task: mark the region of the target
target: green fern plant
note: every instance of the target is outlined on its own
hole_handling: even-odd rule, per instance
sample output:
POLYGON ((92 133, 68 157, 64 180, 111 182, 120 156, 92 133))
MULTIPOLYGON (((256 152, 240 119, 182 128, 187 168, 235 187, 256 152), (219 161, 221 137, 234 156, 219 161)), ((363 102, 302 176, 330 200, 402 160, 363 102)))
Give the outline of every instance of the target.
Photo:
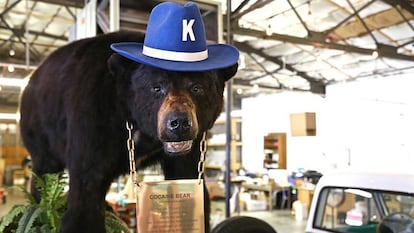
POLYGON ((119 233, 124 232, 122 233, 127 233, 131 232, 127 225, 114 213, 110 211, 106 211, 105 214, 105 225, 106 233, 119 233))
POLYGON ((37 202, 30 192, 22 187, 18 187, 23 193, 26 200, 26 204, 20 205, 15 205, 10 212, 1 219, 0 224, 0 232, 13 232, 17 233, 42 232, 60 232, 60 220, 66 207, 67 200, 67 196, 64 190, 67 183, 64 173, 52 173, 50 174, 46 174, 40 177, 33 174, 34 179, 36 179, 36 187, 39 191, 41 198, 39 202, 37 202))
MULTIPOLYGON (((67 194, 64 190, 68 183, 67 180, 67 176, 63 173, 48 173, 40 177, 34 174, 33 175, 34 179, 36 179, 36 187, 39 191, 41 195, 41 199, 38 203, 31 193, 24 188, 18 187, 24 194, 27 203, 24 205, 17 205, 13 206, 9 213, 4 216, 0 219, 0 232, 7 233, 39 233, 55 233, 60 232, 61 228, 61 221, 60 221, 67 206, 67 194)), ((125 223, 115 214, 109 211, 106 211, 105 218, 105 226, 107 233, 125 233, 130 232, 125 223)))

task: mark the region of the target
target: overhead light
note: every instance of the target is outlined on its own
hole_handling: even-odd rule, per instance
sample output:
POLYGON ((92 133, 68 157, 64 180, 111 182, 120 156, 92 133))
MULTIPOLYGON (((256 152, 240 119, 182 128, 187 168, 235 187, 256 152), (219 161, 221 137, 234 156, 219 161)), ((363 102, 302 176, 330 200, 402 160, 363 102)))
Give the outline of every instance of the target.
POLYGON ((236 93, 240 95, 243 93, 243 89, 239 88, 237 88, 236 93))
POLYGON ((3 120, 14 120, 19 121, 20 119, 20 113, 0 113, 0 119, 3 120))
POLYGON ((0 85, 3 86, 8 86, 21 87, 21 88, 26 86, 28 82, 28 78, 22 79, 16 78, 12 78, 0 77, 0 85))
POLYGON ((271 36, 273 34, 272 29, 270 23, 266 29, 266 34, 267 36, 271 36))
POLYGON ((9 51, 9 54, 12 58, 15 54, 15 51, 13 47, 12 45, 9 51))
POLYGON ((34 70, 38 67, 37 66, 31 65, 22 64, 12 63, 6 63, 0 62, 0 67, 9 67, 7 66, 12 65, 16 68, 28 70, 34 70))
POLYGON ((373 58, 377 58, 379 56, 378 51, 374 50, 376 51, 373 51, 371 55, 373 58))
POLYGON ((246 68, 245 58, 244 54, 240 54, 239 57, 239 69, 243 69, 246 68))
POLYGON ((252 91, 256 93, 259 92, 259 85, 258 84, 254 84, 253 86, 253 90, 252 91))
POLYGON ((8 64, 8 70, 11 74, 12 73, 16 70, 15 69, 14 65, 10 64, 9 66, 8 64))

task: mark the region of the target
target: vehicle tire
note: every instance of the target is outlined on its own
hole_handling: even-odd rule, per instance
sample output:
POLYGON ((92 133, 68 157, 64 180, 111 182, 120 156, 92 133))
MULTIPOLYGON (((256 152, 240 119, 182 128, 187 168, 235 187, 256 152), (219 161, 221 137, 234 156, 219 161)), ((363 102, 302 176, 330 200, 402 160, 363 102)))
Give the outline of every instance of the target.
POLYGON ((255 218, 246 216, 236 216, 227 219, 218 224, 212 231, 211 233, 277 233, 269 224, 260 219, 255 218))

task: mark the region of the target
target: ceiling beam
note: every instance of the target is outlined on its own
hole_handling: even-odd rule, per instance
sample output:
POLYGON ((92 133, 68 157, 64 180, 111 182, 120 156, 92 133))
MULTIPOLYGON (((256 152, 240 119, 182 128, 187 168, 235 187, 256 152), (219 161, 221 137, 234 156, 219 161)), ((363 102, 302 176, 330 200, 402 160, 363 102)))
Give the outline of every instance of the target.
POLYGON ((5 9, 1 12, 0 13, 0 17, 2 17, 8 13, 8 11, 12 10, 17 4, 21 2, 21 0, 17 0, 11 4, 5 9))
POLYGON ((287 0, 287 1, 290 6, 292 10, 295 14, 297 18, 301 23, 303 27, 304 27, 308 34, 309 36, 310 32, 310 31, 306 23, 300 15, 296 9, 295 5, 294 7, 290 0, 287 0))
MULTIPOLYGON (((414 19, 414 14, 411 14, 408 10, 402 9, 399 11, 397 7, 393 7, 385 10, 368 16, 362 19, 368 27, 370 31, 376 31, 381 32, 381 29, 391 27, 398 24, 403 23, 407 20, 411 20, 414 19)), ((341 25, 340 27, 336 26, 324 32, 331 41, 335 41, 344 40, 351 38, 361 37, 367 34, 367 30, 362 23, 358 20, 353 20, 341 25)), ((355 17, 357 15, 354 12, 355 17)))
POLYGON ((283 64, 282 60, 276 57, 271 56, 265 53, 261 50, 256 49, 247 43, 245 42, 236 42, 235 40, 234 44, 240 51, 245 52, 249 54, 253 53, 258 55, 266 59, 277 64, 281 67, 283 66, 288 70, 297 74, 297 76, 301 77, 306 80, 310 83, 310 91, 314 93, 321 94, 325 94, 325 92, 326 84, 323 82, 314 78, 309 76, 306 72, 299 71, 295 69, 292 65, 288 64, 283 64))
MULTIPOLYGON (((261 83, 256 83, 257 87, 261 90, 263 90, 263 89, 269 92, 281 90, 297 91, 302 92, 309 92, 309 90, 307 90, 296 88, 288 88, 280 86, 279 87, 275 86, 272 86, 261 83)), ((237 79, 237 78, 233 80, 233 87, 236 88, 240 87, 248 89, 250 88, 254 88, 251 82, 251 80, 237 79)), ((317 93, 320 94, 322 93, 317 93)))
MULTIPOLYGON (((372 30, 368 27, 366 22, 365 21, 359 14, 354 6, 350 0, 346 0, 353 11, 356 17, 360 22, 363 26, 364 29, 365 27, 366 33, 367 33, 371 36, 372 40, 376 43, 374 44, 378 44, 378 42, 374 35, 373 34, 372 30)), ((371 2, 373 2, 372 0, 371 2)))
POLYGON ((85 0, 38 0, 39 2, 43 2, 52 4, 66 6, 70 7, 83 8, 85 4, 85 0))
MULTIPOLYGON (((231 19, 233 20, 237 20, 242 17, 242 16, 247 14, 257 9, 261 8, 266 5, 274 1, 272 0, 259 0, 253 4, 247 9, 240 12, 241 9, 238 9, 238 12, 236 12, 231 15, 231 19)), ((247 2, 243 3, 241 4, 247 4, 247 2)))
POLYGON ((357 10, 353 11, 355 12, 349 15, 349 16, 345 18, 341 21, 335 26, 325 31, 324 34, 328 35, 329 34, 339 28, 347 22, 352 18, 356 16, 359 12, 363 10, 369 6, 376 1, 374 0, 371 1, 367 3, 363 6, 357 10))
POLYGON ((409 1, 405 0, 382 0, 383 2, 387 2, 386 3, 395 7, 398 5, 399 5, 403 8, 408 11, 412 14, 414 15, 414 6, 409 3, 409 1))
POLYGON ((372 49, 364 48, 348 45, 340 44, 333 42, 328 42, 325 40, 323 35, 317 36, 318 32, 314 32, 307 37, 298 37, 280 34, 274 33, 270 35, 263 31, 238 27, 237 26, 233 29, 233 33, 236 34, 255 37, 263 39, 271 39, 279 41, 287 42, 296 44, 309 45, 319 48, 340 50, 353 53, 357 53, 361 54, 372 55, 374 51, 378 52, 379 56, 387 58, 397 59, 401 60, 414 61, 414 56, 402 54, 397 53, 397 47, 391 46, 386 46, 379 44, 377 49, 372 49))
MULTIPOLYGON (((274 76, 274 72, 269 71, 266 67, 253 56, 252 55, 251 53, 248 53, 250 57, 256 64, 257 65, 265 72, 265 76, 269 75, 270 76, 276 81, 277 85, 283 87, 284 85, 279 81, 277 77, 274 76)), ((262 77, 260 77, 255 77, 255 79, 258 79, 262 77)))
POLYGON ((246 4, 247 5, 250 0, 245 0, 241 3, 240 3, 238 7, 231 13, 232 15, 232 17, 240 13, 240 12, 243 8, 246 4))
MULTIPOLYGON (((26 44, 25 40, 23 39, 24 33, 19 30, 15 28, 12 28, 3 17, 0 17, 0 21, 1 23, 2 21, 6 28, 12 32, 12 34, 10 38, 15 37, 19 40, 17 41, 23 44, 26 44)), ((39 52, 34 48, 33 47, 29 47, 29 50, 34 57, 34 58, 38 59, 40 56, 39 52)))

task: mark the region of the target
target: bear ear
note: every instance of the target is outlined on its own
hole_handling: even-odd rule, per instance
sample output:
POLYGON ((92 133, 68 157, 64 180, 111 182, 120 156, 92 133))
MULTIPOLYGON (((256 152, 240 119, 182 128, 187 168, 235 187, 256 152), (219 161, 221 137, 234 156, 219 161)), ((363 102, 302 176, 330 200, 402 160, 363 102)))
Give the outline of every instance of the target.
POLYGON ((129 66, 132 61, 121 56, 115 53, 111 55, 107 62, 108 62, 108 66, 110 71, 113 76, 117 76, 122 74, 129 66))
POLYGON ((233 65, 222 69, 219 69, 218 72, 219 77, 223 78, 224 81, 226 81, 233 77, 236 73, 238 69, 238 63, 237 63, 233 65))

